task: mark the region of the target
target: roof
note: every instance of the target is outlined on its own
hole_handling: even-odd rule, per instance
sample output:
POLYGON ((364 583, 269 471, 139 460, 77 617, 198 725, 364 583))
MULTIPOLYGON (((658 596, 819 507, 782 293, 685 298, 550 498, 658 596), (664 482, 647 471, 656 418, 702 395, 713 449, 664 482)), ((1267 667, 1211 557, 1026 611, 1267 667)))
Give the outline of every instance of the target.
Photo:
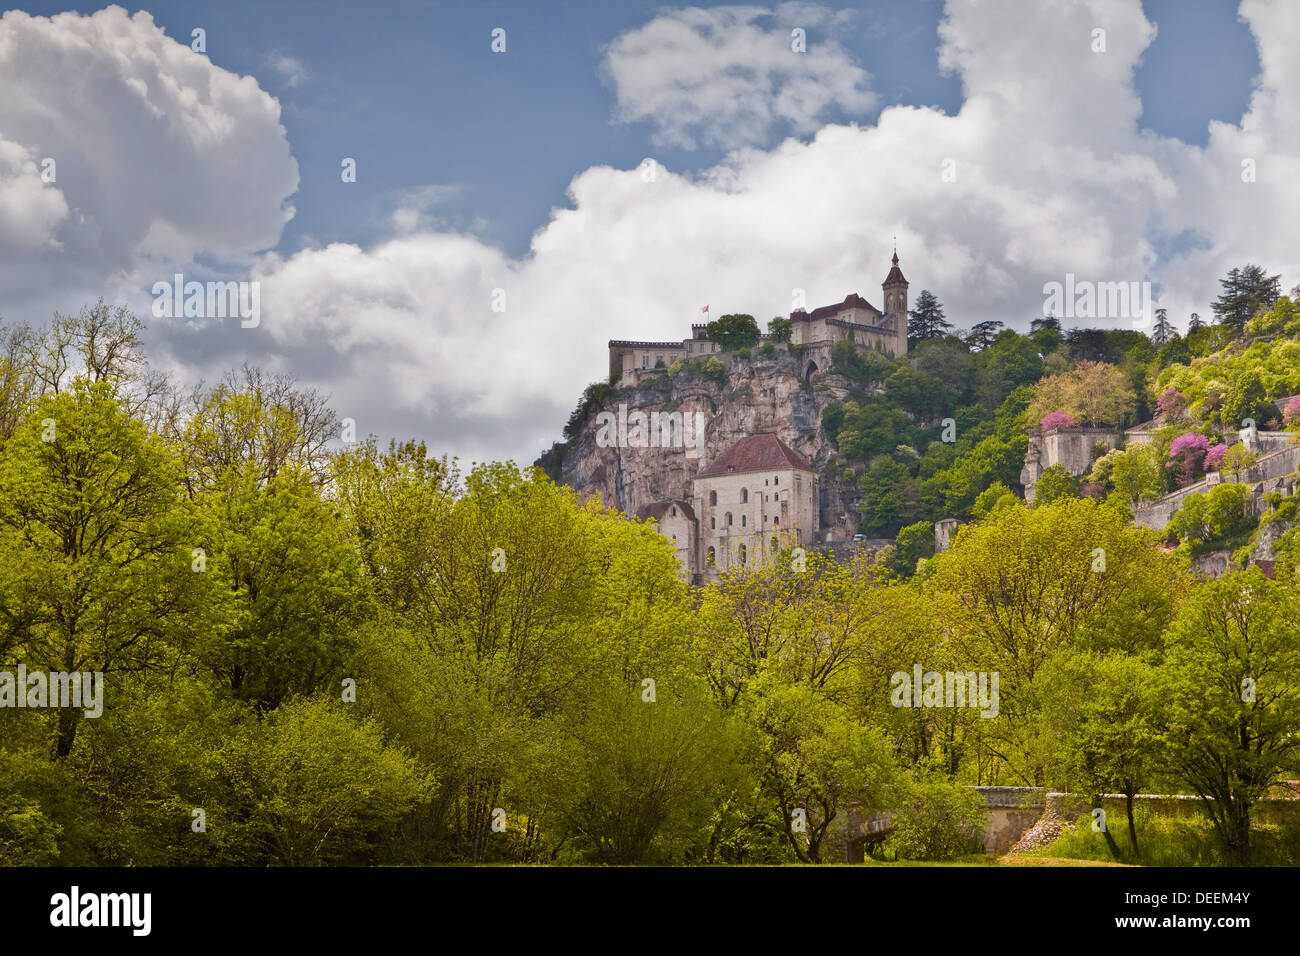
POLYGON ((798 309, 790 314, 790 321, 812 321, 816 319, 826 319, 852 308, 864 308, 869 312, 875 312, 877 316, 885 314, 855 292, 844 296, 844 302, 838 302, 830 306, 823 306, 810 312, 804 312, 798 309))
POLYGON ((684 512, 685 516, 690 520, 696 520, 693 510, 687 502, 680 500, 665 500, 644 505, 637 509, 635 517, 639 520, 653 519, 657 522, 662 522, 663 517, 668 511, 671 506, 675 506, 684 512))
POLYGON ((763 434, 742 438, 696 477, 702 478, 713 477, 734 473, 781 470, 789 468, 813 472, 809 460, 795 453, 774 434, 763 434))
POLYGON ((662 342, 627 340, 609 340, 608 345, 610 348, 620 347, 674 349, 684 350, 685 346, 683 342, 679 341, 671 342, 662 342))
POLYGON ((895 250, 892 260, 892 267, 885 280, 882 286, 887 286, 896 283, 901 283, 906 284, 907 282, 898 265, 899 260, 895 250))

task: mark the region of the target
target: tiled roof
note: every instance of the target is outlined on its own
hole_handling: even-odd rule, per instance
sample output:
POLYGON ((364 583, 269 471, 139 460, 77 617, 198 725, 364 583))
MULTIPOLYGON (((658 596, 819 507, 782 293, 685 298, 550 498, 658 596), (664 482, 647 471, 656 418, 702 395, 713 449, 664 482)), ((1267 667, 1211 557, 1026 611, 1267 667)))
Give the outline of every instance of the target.
POLYGON ((644 505, 637 509, 635 517, 639 520, 653 519, 660 523, 670 507, 675 505, 689 520, 696 521, 694 511, 689 504, 680 500, 665 500, 644 505))
POLYGON ((850 293, 842 303, 820 307, 809 313, 797 311, 790 316, 793 321, 807 321, 834 316, 843 311, 854 308, 863 309, 878 315, 883 315, 866 300, 856 293, 850 293))
POLYGON ((761 434, 741 439, 711 465, 697 476, 701 478, 713 477, 734 473, 780 470, 791 468, 812 472, 810 461, 792 450, 773 434, 761 434))
POLYGON ((886 286, 896 282, 901 283, 906 283, 906 280, 901 271, 898 264, 899 260, 895 250, 892 260, 892 267, 886 279, 882 285, 886 286))

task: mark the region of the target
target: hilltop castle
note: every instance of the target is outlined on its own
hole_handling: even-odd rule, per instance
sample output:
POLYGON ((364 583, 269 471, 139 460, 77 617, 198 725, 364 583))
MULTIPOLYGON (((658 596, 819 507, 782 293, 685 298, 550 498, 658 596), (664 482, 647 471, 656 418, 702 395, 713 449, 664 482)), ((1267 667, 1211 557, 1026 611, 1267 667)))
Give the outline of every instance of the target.
MULTIPOLYGON (((791 344, 802 348, 804 361, 803 378, 808 379, 813 373, 830 367, 832 347, 840 341, 849 340, 864 349, 877 349, 898 356, 907 352, 908 283, 900 269, 896 250, 892 258, 892 267, 882 285, 884 311, 879 310, 855 292, 848 295, 842 302, 817 308, 810 312, 800 308, 790 312, 791 344)), ((629 340, 610 340, 608 344, 610 379, 629 385, 635 385, 643 375, 665 370, 674 359, 714 354, 722 349, 707 338, 707 324, 693 324, 691 337, 679 341, 660 342, 629 340)))
MULTIPOLYGON (((796 546, 811 548, 820 535, 820 478, 809 459, 792 450, 776 434, 758 434, 740 438, 711 462, 702 462, 681 497, 652 502, 637 509, 636 518, 656 520, 661 534, 673 542, 683 574, 694 580, 711 579, 725 569, 762 567, 772 563, 781 550, 796 546)), ((801 308, 790 313, 790 342, 799 358, 802 380, 831 367, 833 346, 848 340, 862 350, 879 350, 897 357, 907 352, 908 287, 895 250, 890 271, 882 285, 884 312, 854 292, 841 302, 807 311, 801 308)), ((721 346, 708 340, 706 325, 695 324, 690 338, 677 342, 610 340, 609 347, 611 382, 634 386, 644 377, 664 373, 675 359, 719 354, 721 346)))

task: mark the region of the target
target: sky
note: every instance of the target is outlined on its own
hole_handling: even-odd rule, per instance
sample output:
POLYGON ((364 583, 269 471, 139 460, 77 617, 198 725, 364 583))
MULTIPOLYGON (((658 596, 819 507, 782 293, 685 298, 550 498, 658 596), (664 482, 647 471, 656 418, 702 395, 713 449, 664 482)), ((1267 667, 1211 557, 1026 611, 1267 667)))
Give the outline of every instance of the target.
MULTIPOLYGON (((556 439, 585 386, 606 376, 608 339, 680 339, 703 313, 749 312, 761 320, 861 294, 877 305, 894 243, 913 292, 933 290, 958 328, 994 318, 1020 330, 1044 313, 1048 283, 1140 282, 1181 328, 1193 311, 1205 315, 1228 268, 1258 261, 1290 287, 1300 281, 1300 58, 1300 5, 1284 0, 1088 0, 669 6, 631 2, 220 2, 128 8, 38 3, 0 16, 0 316, 33 325, 101 298, 130 306, 147 322, 149 358, 181 382, 211 381, 246 361, 322 390, 362 436, 424 440, 432 453, 527 464, 556 439), (157 282, 247 280, 260 290, 257 325, 225 317, 157 315, 157 282)), ((1099 316, 1066 324, 1135 328, 1130 317, 1099 316)))

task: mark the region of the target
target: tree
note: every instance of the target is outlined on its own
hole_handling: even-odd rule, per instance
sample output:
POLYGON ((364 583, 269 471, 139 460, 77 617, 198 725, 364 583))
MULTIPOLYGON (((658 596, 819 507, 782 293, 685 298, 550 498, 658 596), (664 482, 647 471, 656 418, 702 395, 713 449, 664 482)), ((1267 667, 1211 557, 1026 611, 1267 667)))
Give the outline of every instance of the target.
POLYGON ((1045 468, 1034 488, 1034 506, 1039 507, 1050 504, 1062 498, 1079 496, 1080 480, 1060 464, 1045 468))
POLYGON ((1188 335, 1196 331, 1205 327, 1205 325, 1198 313, 1192 313, 1189 318, 1188 331, 1188 335))
MULTIPOLYGON (((1042 672, 1045 723, 1058 745, 1055 759, 1061 785, 1086 793, 1094 809, 1101 807, 1101 796, 1111 791, 1125 794, 1130 845, 1134 854, 1140 852, 1134 817, 1134 796, 1148 784, 1158 765, 1162 742, 1159 735, 1159 696, 1155 669, 1139 657, 1122 653, 1100 654, 1086 650, 1064 653, 1053 659, 1042 672)), ((1108 826, 1103 827, 1107 842, 1116 858, 1121 856, 1108 826)))
POLYGON ((777 316, 770 320, 768 324, 768 328, 769 340, 773 342, 789 342, 791 338, 793 325, 791 319, 781 316, 777 316))
POLYGON ((763 787, 780 809, 786 838, 800 862, 823 863, 823 848, 832 823, 850 804, 863 813, 889 808, 896 773, 880 733, 856 723, 838 704, 820 697, 808 686, 761 680, 748 704, 749 719, 762 735, 763 787))
POLYGON ((1251 862, 1250 822, 1253 805, 1293 766, 1300 746, 1300 607, 1294 587, 1270 580, 1255 567, 1242 572, 1231 572, 1200 585, 1170 630, 1165 675, 1160 692, 1170 708, 1162 740, 1167 768, 1202 799, 1202 805, 1223 847, 1239 865, 1251 862))
POLYGON ((1083 361, 1068 370, 1044 377, 1036 386, 1028 414, 1030 421, 1038 421, 1053 411, 1062 411, 1086 425, 1120 425, 1135 412, 1136 394, 1127 376, 1116 366, 1094 361, 1083 361))
POLYGON ((1004 323, 996 320, 987 320, 973 325, 965 339, 967 346, 976 351, 981 351, 991 345, 1004 323))
POLYGON ((723 351, 732 352, 757 345, 761 337, 757 322, 751 314, 726 314, 715 320, 709 322, 706 327, 706 333, 710 341, 720 346, 723 351))
MULTIPOLYGON (((31 669, 113 675, 162 665, 197 634, 221 634, 225 626, 226 600, 207 573, 196 573, 191 558, 201 539, 197 516, 178 498, 180 471, 172 450, 119 406, 111 382, 77 378, 65 392, 45 394, 6 444, 0 463, 0 647, 18 645, 31 669)), ((53 753, 61 759, 72 751, 83 711, 64 707, 58 715, 53 753)))
POLYGON ((862 478, 863 497, 860 505, 861 529, 867 532, 880 531, 895 525, 904 517, 905 499, 905 486, 910 477, 908 467, 888 457, 880 456, 862 478))
POLYGON ((1126 504, 1158 498, 1164 493, 1164 476, 1158 448, 1151 444, 1142 443, 1131 446, 1122 452, 1109 453, 1097 463, 1114 455, 1109 464, 1109 479, 1114 490, 1126 504))
POLYGON ((895 570, 904 577, 909 577, 916 572, 918 562, 934 555, 935 544, 933 523, 921 521, 903 527, 897 535, 895 545, 895 570))
POLYGON ((1155 322, 1151 339, 1155 345, 1162 346, 1169 342, 1175 334, 1172 325, 1168 320, 1167 309, 1162 307, 1155 310, 1155 322))
POLYGON ((959 671, 980 670, 1000 673, 1000 707, 997 718, 982 720, 980 732, 990 755, 1027 785, 1043 786, 1048 761, 1041 719, 1042 691, 1035 679, 1038 672, 1056 653, 1069 648, 1136 653, 1156 648, 1184 584, 1177 560, 1156 550, 1155 533, 1130 526, 1125 516, 1090 499, 1067 498, 1033 510, 1017 504, 964 529, 946 552, 933 558, 926 588, 948 597, 957 609, 949 629, 949 642, 959 671))
POLYGON ((1280 296, 1280 275, 1268 276, 1263 268, 1254 264, 1248 264, 1244 267, 1231 269, 1225 278, 1219 280, 1223 292, 1212 306, 1217 321, 1235 335, 1240 335, 1244 331, 1246 323, 1260 311, 1269 308, 1280 296))
POLYGON ((914 309, 910 309, 907 333, 909 349, 914 348, 916 344, 927 339, 943 336, 953 327, 946 321, 943 306, 930 290, 922 290, 917 298, 914 309))

